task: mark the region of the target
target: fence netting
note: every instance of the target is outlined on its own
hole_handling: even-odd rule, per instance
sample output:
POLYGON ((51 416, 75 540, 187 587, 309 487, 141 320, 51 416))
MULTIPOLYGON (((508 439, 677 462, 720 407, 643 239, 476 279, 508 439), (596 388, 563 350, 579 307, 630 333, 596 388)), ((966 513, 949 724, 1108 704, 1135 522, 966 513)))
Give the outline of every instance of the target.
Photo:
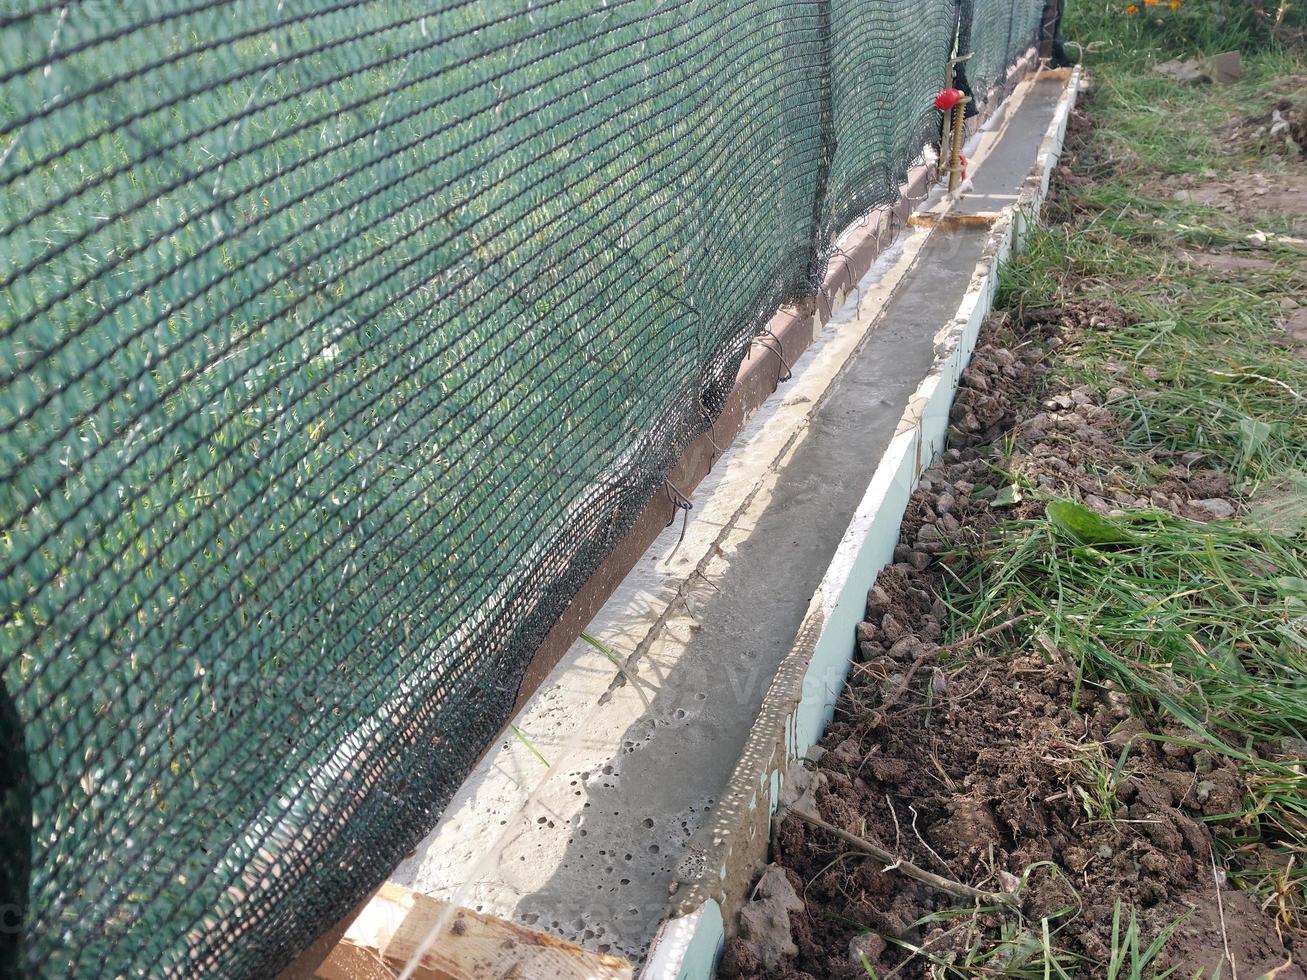
POLYGON ((903 176, 940 129, 932 103, 960 28, 983 40, 988 80, 1035 40, 1028 0, 863 0, 543 0, 527 5, 475 0, 0 0, 0 503, 5 611, 0 708, 5 924, 14 968, 48 977, 271 974, 363 897, 426 832, 513 705, 527 660, 563 608, 656 492, 680 450, 712 423, 751 341, 779 303, 811 292, 841 226, 896 199, 903 176))
POLYGON ((965 75, 978 96, 1002 81, 1009 67, 1015 63, 1039 35, 1047 0, 971 0, 963 6, 963 29, 970 42, 967 48, 971 56, 964 64, 965 75))

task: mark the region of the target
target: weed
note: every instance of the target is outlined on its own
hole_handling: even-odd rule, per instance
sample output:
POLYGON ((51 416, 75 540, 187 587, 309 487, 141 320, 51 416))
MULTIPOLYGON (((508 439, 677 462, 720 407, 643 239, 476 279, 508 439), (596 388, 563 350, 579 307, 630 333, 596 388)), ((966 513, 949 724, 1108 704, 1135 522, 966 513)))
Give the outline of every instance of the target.
POLYGON ((531 739, 527 736, 514 724, 510 723, 508 727, 516 738, 520 740, 527 749, 547 768, 551 765, 547 759, 534 744, 531 739))
POLYGON ((1140 948, 1143 941, 1135 911, 1131 908, 1123 926, 1123 905, 1119 900, 1114 904, 1111 943, 1111 955, 1106 972, 1107 980, 1162 980, 1173 973, 1174 969, 1156 971, 1154 965, 1171 936, 1182 920, 1178 918, 1160 931, 1146 947, 1140 948))

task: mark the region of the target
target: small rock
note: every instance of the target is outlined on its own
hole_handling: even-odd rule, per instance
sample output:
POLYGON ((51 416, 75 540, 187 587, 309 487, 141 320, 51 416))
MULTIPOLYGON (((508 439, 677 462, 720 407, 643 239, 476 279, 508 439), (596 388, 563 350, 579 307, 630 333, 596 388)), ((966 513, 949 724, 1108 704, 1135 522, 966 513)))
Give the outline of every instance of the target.
POLYGON ((881 624, 881 630, 885 637, 892 642, 896 641, 909 634, 907 628, 902 624, 891 614, 887 613, 882 619, 881 624))
POLYGON ((1085 505, 1098 514, 1106 516, 1111 509, 1110 505, 1102 498, 1092 494, 1084 494, 1084 501, 1085 505))
MULTIPOLYGON (((1142 724, 1136 719, 1131 719, 1131 704, 1128 696, 1119 691, 1108 691, 1105 696, 1109 711, 1112 716, 1122 721, 1129 720, 1140 726, 1134 732, 1144 731, 1142 724)), ((1129 733, 1115 744, 1121 748, 1129 738, 1129 733)), ((1112 731, 1124 730, 1122 725, 1112 731)), ((1109 734, 1109 742, 1113 736, 1109 734)))
POLYGON ((946 515, 952 512, 956 504, 955 498, 950 494, 946 492, 939 495, 936 501, 935 506, 936 511, 942 515, 946 515))
POLYGON ((937 696, 941 696, 947 693, 948 687, 947 678, 944 672, 938 668, 935 668, 932 673, 932 691, 937 696))
POLYGON ((1206 81, 1208 77, 1196 59, 1186 60, 1173 59, 1153 66, 1153 71, 1177 82, 1185 84, 1194 84, 1206 81))
POLYGON ((880 964, 879 956, 886 951, 887 945, 884 939, 874 932, 864 932, 851 939, 849 945, 849 956, 852 967, 856 970, 865 970, 868 965, 874 968, 880 964))
POLYGON ((1243 76, 1240 53, 1236 51, 1229 51, 1209 57, 1202 64, 1202 72, 1204 76, 1219 85, 1226 85, 1238 80, 1243 76))
POLYGON ((902 661, 915 659, 917 648, 921 645, 915 636, 906 636, 895 642, 886 655, 892 659, 902 661))
POLYGON ((1295 737, 1285 736, 1272 740, 1271 746, 1276 755, 1283 761, 1302 762, 1307 761, 1307 741, 1295 737))
POLYGON ((1196 513, 1200 519, 1217 521, 1226 520, 1234 516, 1235 508, 1231 502, 1222 498, 1210 498, 1202 500, 1194 501, 1189 503, 1190 510, 1196 513))

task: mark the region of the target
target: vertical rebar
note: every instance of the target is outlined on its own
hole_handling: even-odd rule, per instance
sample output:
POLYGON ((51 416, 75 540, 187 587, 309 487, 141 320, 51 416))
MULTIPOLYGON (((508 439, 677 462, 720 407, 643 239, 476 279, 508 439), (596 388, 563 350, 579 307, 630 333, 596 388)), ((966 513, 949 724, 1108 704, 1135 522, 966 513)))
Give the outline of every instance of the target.
POLYGON ((955 105, 952 110, 952 137, 949 167, 949 181, 948 188, 950 192, 955 192, 961 180, 961 154, 963 138, 966 98, 962 97, 955 105))

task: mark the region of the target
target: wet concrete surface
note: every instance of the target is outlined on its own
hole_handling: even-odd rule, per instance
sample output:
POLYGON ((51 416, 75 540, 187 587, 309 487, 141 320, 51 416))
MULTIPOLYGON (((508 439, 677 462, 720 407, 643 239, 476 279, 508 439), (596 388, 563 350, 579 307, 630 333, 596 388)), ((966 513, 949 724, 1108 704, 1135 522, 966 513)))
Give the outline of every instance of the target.
POLYGON ((816 412, 808 432, 747 537, 735 545, 724 575, 714 578, 705 602, 694 605, 695 633, 687 653, 681 656, 675 678, 664 678, 646 712, 625 732, 623 753, 584 780, 584 804, 557 871, 517 903, 515 917, 588 945, 638 958, 649 943, 666 908, 674 870, 687 841, 709 813, 731 773, 777 665, 791 647, 801 621, 909 399, 934 359, 933 335, 956 312, 987 237, 983 228, 936 232, 919 257, 910 282, 894 298, 816 412))

